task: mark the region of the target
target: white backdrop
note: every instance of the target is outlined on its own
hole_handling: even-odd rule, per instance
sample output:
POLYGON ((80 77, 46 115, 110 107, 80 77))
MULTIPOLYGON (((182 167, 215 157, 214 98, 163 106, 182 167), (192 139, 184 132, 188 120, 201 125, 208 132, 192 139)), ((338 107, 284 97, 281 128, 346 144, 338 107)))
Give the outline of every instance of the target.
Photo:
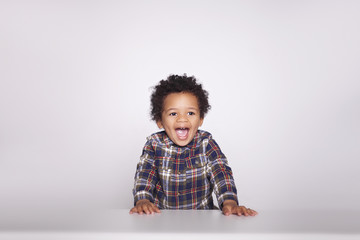
POLYGON ((202 129, 210 131, 228 158, 234 173, 241 203, 258 210, 265 209, 360 209, 360 163, 360 14, 360 1, 176 1, 0 1, 0 208, 50 208, 54 207, 131 208, 133 176, 146 137, 159 129, 149 118, 149 99, 152 86, 172 73, 195 75, 209 92, 212 109, 206 117, 202 129))

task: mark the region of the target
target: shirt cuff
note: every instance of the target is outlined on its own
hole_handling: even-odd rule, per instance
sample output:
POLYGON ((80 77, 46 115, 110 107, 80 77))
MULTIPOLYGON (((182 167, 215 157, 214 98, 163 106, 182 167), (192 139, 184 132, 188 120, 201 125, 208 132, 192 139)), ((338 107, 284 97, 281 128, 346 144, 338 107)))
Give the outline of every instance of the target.
POLYGON ((151 193, 148 192, 143 190, 143 191, 136 192, 136 194, 134 196, 134 206, 135 206, 137 201, 144 199, 148 199, 149 201, 153 203, 154 201, 154 199, 151 193))
POLYGON ((223 204, 225 201, 226 200, 232 200, 236 201, 237 205, 238 203, 239 205, 237 195, 235 193, 231 192, 226 192, 222 194, 218 197, 218 203, 220 210, 222 210, 223 204))

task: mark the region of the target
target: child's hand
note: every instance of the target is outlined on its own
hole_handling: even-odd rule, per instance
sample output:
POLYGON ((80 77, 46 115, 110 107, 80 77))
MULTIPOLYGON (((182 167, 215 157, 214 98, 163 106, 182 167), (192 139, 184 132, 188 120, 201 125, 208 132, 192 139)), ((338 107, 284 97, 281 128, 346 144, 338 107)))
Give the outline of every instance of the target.
POLYGON ((246 216, 254 216, 258 214, 256 211, 249 208, 247 208, 244 206, 238 206, 236 202, 232 200, 226 200, 225 202, 224 200, 222 211, 224 215, 228 216, 231 214, 235 214, 239 216, 243 215, 246 216))
POLYGON ((145 213, 147 214, 160 213, 160 211, 158 207, 157 207, 152 203, 148 200, 147 199, 143 199, 136 202, 136 206, 134 207, 130 210, 130 214, 137 213, 141 215, 141 214, 145 213))

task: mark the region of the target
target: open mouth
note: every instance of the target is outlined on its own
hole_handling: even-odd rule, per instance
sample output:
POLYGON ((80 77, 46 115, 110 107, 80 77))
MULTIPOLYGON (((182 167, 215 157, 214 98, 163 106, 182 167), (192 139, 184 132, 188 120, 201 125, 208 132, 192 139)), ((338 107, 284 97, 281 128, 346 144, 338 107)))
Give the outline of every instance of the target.
POLYGON ((187 137, 189 132, 189 128, 177 128, 175 129, 177 137, 181 140, 185 140, 187 137))

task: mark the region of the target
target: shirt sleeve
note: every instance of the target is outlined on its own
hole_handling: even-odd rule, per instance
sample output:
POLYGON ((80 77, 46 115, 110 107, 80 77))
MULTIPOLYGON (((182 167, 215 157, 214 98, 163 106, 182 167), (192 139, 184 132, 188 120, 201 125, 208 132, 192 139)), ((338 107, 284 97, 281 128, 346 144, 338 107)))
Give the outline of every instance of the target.
POLYGON ((208 165, 210 174, 210 181, 213 187, 220 209, 222 209, 223 202, 226 200, 235 200, 238 204, 237 192, 234 180, 232 171, 225 156, 221 151, 217 143, 210 137, 206 150, 209 161, 208 165))
POLYGON ((147 199, 154 203, 153 191, 158 180, 155 164, 154 155, 155 157, 153 146, 150 140, 145 144, 139 163, 137 164, 137 168, 134 180, 134 186, 133 190, 134 200, 134 206, 136 202, 142 199, 147 199))

